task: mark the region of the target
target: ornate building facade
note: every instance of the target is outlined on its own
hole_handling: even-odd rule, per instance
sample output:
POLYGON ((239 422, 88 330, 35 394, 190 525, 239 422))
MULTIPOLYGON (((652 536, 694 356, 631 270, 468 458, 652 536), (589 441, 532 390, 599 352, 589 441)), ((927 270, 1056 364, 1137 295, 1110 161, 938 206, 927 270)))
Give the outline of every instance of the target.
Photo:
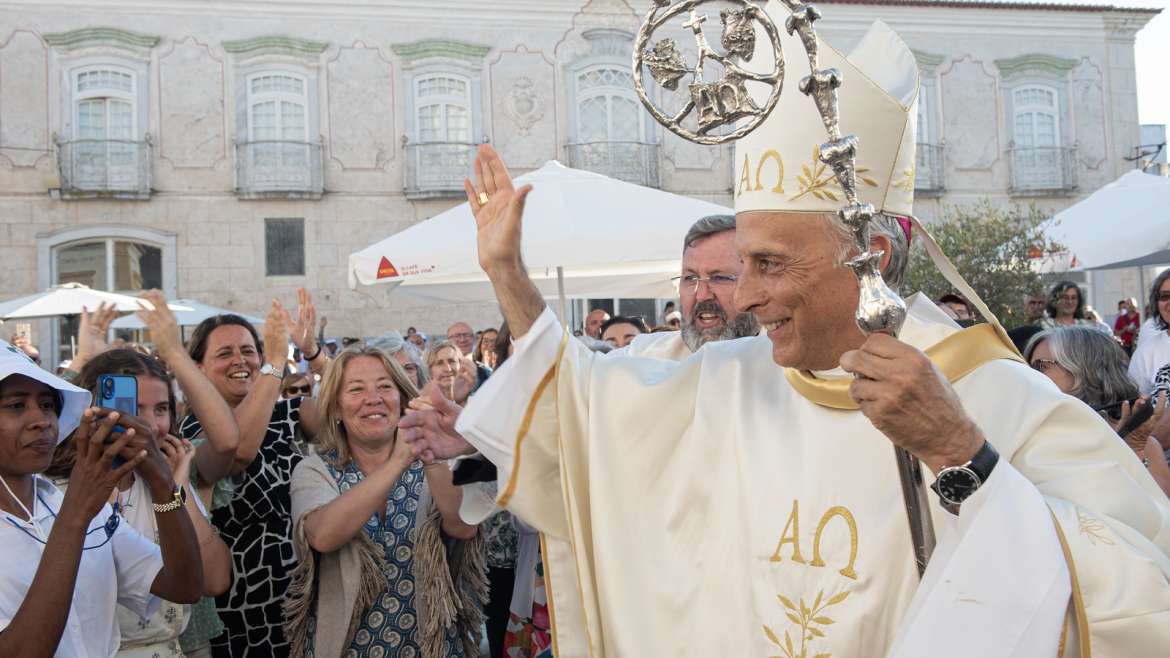
MULTIPOLYGON (((458 317, 481 327, 499 320, 494 305, 400 310, 383 288, 347 289, 347 255, 460 202, 463 178, 476 145, 489 140, 520 173, 553 159, 623 179, 731 205, 733 148, 696 146, 660 129, 643 109, 631 87, 630 48, 647 0, 451 0, 440 4, 410 0, 234 0, 89 0, 0 0, 0 289, 6 299, 69 281, 122 292, 157 286, 169 294, 261 314, 273 296, 289 302, 300 285, 312 289, 332 335, 370 335, 409 325, 437 332, 458 317)), ((876 17, 900 31, 916 53, 922 74, 916 183, 919 214, 930 219, 945 205, 984 198, 1060 210, 1133 167, 1125 158, 1140 141, 1134 70, 1133 37, 1156 11, 966 0, 827 0, 822 31, 846 52, 876 17)), ((44 321, 33 328, 42 351, 56 356, 70 327, 44 321)), ((620 308, 644 309, 645 300, 614 300, 620 308)))

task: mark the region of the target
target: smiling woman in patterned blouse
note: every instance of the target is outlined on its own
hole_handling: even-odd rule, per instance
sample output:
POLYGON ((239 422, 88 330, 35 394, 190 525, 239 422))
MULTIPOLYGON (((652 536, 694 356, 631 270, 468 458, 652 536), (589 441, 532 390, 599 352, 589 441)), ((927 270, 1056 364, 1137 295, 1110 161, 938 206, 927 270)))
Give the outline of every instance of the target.
POLYGON ((352 347, 341 353, 324 374, 318 399, 322 418, 318 455, 308 457, 295 468, 292 485, 294 541, 300 560, 286 604, 286 630, 294 655, 322 658, 380 656, 435 658, 477 656, 486 586, 483 543, 475 527, 463 523, 457 515, 461 497, 446 463, 425 464, 415 459, 408 444, 396 440, 399 413, 417 394, 414 384, 398 364, 378 349, 352 347))
MULTIPOLYGON (((296 320, 276 300, 265 320, 263 345, 253 326, 240 316, 228 314, 210 317, 195 328, 187 346, 190 355, 234 412, 240 434, 238 450, 226 459, 203 458, 197 452, 192 477, 202 486, 215 485, 211 518, 232 553, 233 570, 231 587, 216 599, 218 613, 226 631, 211 642, 215 658, 283 658, 291 655, 283 630, 282 605, 295 563, 292 546, 289 485, 294 467, 304 457, 294 441, 298 428, 310 440, 317 432, 317 404, 311 397, 279 400, 289 338, 306 356, 314 372, 322 371, 328 361, 314 334, 316 314, 310 295, 301 288, 296 320)), ((192 414, 181 422, 181 437, 198 442, 204 428, 192 414)))

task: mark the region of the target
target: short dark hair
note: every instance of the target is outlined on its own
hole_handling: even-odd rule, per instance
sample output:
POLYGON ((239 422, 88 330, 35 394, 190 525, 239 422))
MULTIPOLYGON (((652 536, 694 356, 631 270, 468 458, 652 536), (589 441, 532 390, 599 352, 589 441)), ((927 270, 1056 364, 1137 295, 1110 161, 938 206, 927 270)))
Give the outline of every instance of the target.
POLYGON ((244 318, 238 315, 229 313, 212 316, 202 321, 193 331, 188 341, 188 352, 195 363, 202 363, 205 356, 210 334, 218 327, 234 325, 244 327, 251 335, 262 360, 264 356, 264 347, 261 339, 253 325, 244 318))
POLYGON ((736 229, 736 219, 734 215, 709 215, 698 220, 689 229, 684 239, 684 251, 692 246, 700 240, 713 235, 736 229))
POLYGON ((1076 289, 1078 297, 1078 303, 1073 315, 1075 319, 1083 319, 1084 315, 1085 297, 1082 289, 1075 283, 1071 281, 1061 281, 1054 286, 1050 292, 1046 308, 1048 315, 1053 318, 1057 317, 1057 311, 1056 304, 1059 298, 1069 289, 1076 289))
POLYGON ((603 336, 605 332, 609 327, 618 324, 630 324, 638 328, 639 332, 643 334, 649 333, 646 323, 641 317, 615 315, 601 325, 600 331, 603 336))

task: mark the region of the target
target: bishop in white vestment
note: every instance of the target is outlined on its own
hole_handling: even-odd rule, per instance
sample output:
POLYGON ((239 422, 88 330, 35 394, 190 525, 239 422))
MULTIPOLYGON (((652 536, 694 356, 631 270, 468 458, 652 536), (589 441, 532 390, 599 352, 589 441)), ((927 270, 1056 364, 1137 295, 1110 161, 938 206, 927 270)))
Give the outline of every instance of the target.
MULTIPOLYGON (((477 214, 480 256, 517 339, 514 356, 471 398, 455 429, 500 468, 499 502, 546 536, 545 560, 556 655, 561 658, 659 656, 782 656, 786 658, 1122 656, 1165 656, 1170 649, 1170 504, 1134 455, 1096 413, 1023 364, 996 322, 961 330, 921 296, 910 299, 910 315, 898 338, 862 335, 852 323, 858 284, 842 263, 829 186, 814 156, 820 119, 807 100, 781 98, 780 109, 736 148, 744 157, 736 201, 743 272, 736 291, 737 308, 754 312, 768 335, 709 345, 679 363, 650 358, 599 358, 567 335, 522 271, 518 243, 526 187, 516 191, 491 147, 482 147, 470 199, 477 214), (992 450, 1000 456, 987 478, 957 507, 931 509, 940 543, 921 582, 914 559, 891 442, 905 447, 936 473, 992 450)), ((844 71, 842 128, 860 137, 861 196, 887 215, 911 214, 916 76, 911 51, 887 28, 877 24, 848 59, 821 43, 823 61, 844 71)), ((890 277, 894 253, 907 247, 888 232, 874 231, 890 277)))

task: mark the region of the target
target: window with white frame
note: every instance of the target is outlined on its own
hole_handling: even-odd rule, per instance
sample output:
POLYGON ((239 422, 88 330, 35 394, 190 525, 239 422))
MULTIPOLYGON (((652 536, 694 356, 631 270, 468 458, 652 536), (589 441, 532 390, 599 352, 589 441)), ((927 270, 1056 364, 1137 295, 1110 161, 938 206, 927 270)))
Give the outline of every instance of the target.
POLYGON ((137 187, 139 171, 138 79, 134 71, 121 67, 102 65, 76 69, 72 72, 73 102, 72 111, 73 141, 71 159, 72 186, 84 189, 125 189, 137 187))
POLYGON ((310 157, 308 106, 308 83, 305 76, 281 71, 268 71, 246 76, 247 99, 246 103, 247 137, 246 165, 250 171, 249 186, 261 188, 301 188, 306 185, 310 175, 309 167, 310 157))
POLYGON ((645 113, 642 109, 634 89, 632 76, 628 68, 611 65, 598 65, 579 71, 575 77, 576 105, 576 141, 580 143, 605 142, 643 142, 645 135, 645 113))
POLYGON ((470 143, 472 139, 472 110, 471 81, 465 77, 448 73, 436 73, 419 76, 414 81, 416 143, 470 143))
POLYGON ((1058 92, 1055 88, 1043 85, 1028 84, 1011 89, 1012 111, 1012 140, 1016 151, 1013 160, 1017 186, 1026 187, 1046 187, 1059 186, 1061 181, 1061 170, 1060 101, 1058 92))

